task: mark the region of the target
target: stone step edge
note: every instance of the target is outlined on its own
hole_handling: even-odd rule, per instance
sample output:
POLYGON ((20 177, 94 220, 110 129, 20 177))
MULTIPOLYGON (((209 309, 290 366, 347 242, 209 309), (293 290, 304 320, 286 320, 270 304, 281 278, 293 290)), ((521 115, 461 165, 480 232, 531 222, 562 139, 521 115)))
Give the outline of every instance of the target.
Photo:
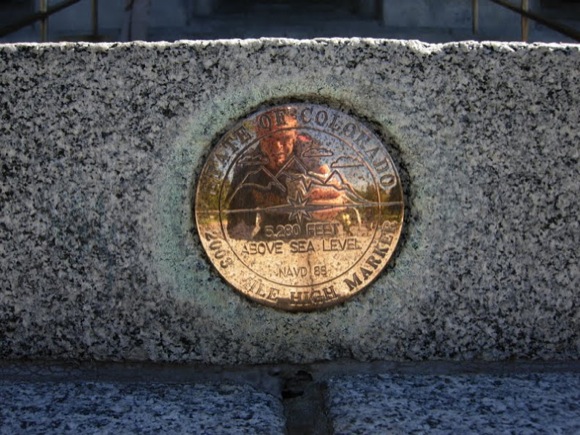
POLYGON ((537 373, 580 373, 580 360, 488 361, 425 361, 419 362, 385 361, 362 362, 349 359, 302 364, 282 363, 277 364, 221 366, 195 363, 183 364, 136 362, 58 361, 42 360, 0 360, 0 380, 36 382, 67 382, 84 381, 117 382, 200 383, 224 382, 248 384, 272 394, 280 394, 285 382, 295 377, 297 373, 307 374, 314 383, 322 383, 331 378, 344 376, 390 374, 405 375, 507 375, 537 373))

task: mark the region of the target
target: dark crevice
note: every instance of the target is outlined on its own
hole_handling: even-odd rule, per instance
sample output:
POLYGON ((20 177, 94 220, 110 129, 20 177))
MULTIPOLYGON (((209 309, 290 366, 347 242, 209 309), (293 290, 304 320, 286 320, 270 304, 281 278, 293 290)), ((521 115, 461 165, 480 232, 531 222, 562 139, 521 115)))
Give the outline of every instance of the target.
POLYGON ((282 389, 282 398, 286 420, 286 433, 289 435, 325 435, 332 434, 332 428, 326 412, 326 403, 325 384, 314 380, 312 374, 305 370, 300 370, 290 373, 285 377, 282 389))

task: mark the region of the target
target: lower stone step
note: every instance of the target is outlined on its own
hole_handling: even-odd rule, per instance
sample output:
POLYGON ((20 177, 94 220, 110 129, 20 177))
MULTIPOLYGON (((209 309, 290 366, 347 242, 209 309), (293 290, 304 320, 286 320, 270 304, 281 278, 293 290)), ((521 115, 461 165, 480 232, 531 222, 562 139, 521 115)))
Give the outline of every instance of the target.
POLYGON ((208 433, 260 433, 269 434, 284 433, 285 422, 281 400, 246 385, 187 385, 154 383, 56 382, 35 383, 0 381, 0 434, 61 434, 70 433, 78 434, 107 433, 116 434, 139 433, 189 433, 193 434, 208 433))
POLYGON ((580 373, 531 374, 487 375, 382 375, 343 377, 330 379, 328 392, 330 417, 336 434, 391 433, 531 433, 580 434, 580 373))
POLYGON ((482 366, 483 373, 452 372, 471 368, 432 365, 393 366, 390 373, 367 371, 371 368, 364 365, 323 365, 303 368, 313 373, 290 367, 259 367, 231 370, 189 370, 185 368, 144 367, 138 372, 109 367, 99 371, 27 366, 0 371, 0 434, 184 433, 321 434, 414 433, 543 433, 580 434, 580 372, 576 363, 568 363, 569 372, 556 367, 556 371, 543 372, 521 366, 520 371, 487 365, 482 366), (275 378, 279 380, 281 388, 275 388, 275 378), (439 374, 425 374, 425 368, 439 374), (102 380, 94 380, 99 376, 109 376, 102 380), (68 372, 70 381, 62 380, 68 372), (151 381, 134 381, 149 377, 151 381), (30 381, 23 380, 28 372, 30 381))

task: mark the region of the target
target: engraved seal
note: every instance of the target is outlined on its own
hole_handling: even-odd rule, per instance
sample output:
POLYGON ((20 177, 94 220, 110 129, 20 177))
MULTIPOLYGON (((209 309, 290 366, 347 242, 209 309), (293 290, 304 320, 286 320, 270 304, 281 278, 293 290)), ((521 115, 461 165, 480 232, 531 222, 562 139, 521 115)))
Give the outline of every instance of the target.
POLYGON ((224 279, 241 293, 258 302, 288 311, 307 311, 326 307, 345 301, 367 286, 382 270, 393 254, 402 230, 404 206, 400 180, 392 160, 379 138, 365 125, 350 115, 325 106, 301 103, 271 107, 253 114, 242 120, 221 137, 211 152, 199 177, 194 208, 196 222, 201 242, 210 260, 224 279))

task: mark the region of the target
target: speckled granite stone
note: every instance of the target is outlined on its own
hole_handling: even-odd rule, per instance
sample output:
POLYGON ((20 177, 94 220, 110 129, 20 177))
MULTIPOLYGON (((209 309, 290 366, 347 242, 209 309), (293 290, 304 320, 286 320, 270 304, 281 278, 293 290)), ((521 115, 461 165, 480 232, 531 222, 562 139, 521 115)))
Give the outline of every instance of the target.
POLYGON ((336 434, 401 433, 460 433, 464 434, 533 433, 547 433, 572 434, 580 432, 580 373, 561 374, 529 374, 502 376, 479 375, 447 376, 414 376, 396 375, 362 376, 334 379, 329 384, 329 416, 336 434))
POLYGON ((353 40, 265 40, 112 45, 3 45, 0 54, 0 359, 26 358, 177 361, 224 363, 304 362, 340 358, 421 360, 439 359, 580 358, 579 231, 580 49, 578 45, 535 45, 468 42, 433 46, 413 41, 353 40), (231 290, 209 265, 192 230, 191 200, 196 178, 213 141, 237 119, 270 102, 289 99, 329 104, 367 121, 385 140, 402 176, 407 202, 404 235, 391 266, 365 291, 347 303, 322 312, 291 314, 256 305, 231 290))
POLYGON ((132 384, 86 382, 64 383, 31 383, 0 381, 0 434, 53 434, 154 433, 177 434, 210 433, 284 434, 285 420, 281 402, 272 396, 259 392, 247 386, 222 385, 132 384))

